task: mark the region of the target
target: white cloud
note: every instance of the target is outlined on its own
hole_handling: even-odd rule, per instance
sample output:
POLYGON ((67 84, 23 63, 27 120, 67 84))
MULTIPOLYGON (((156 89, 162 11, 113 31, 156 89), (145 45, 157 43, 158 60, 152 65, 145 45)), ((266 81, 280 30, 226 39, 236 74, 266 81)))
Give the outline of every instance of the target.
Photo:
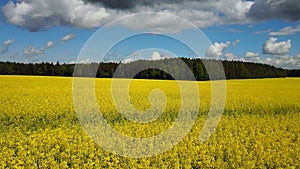
POLYGON ((258 53, 250 52, 246 52, 244 56, 247 58, 259 57, 259 54, 258 53))
POLYGON ((247 61, 259 62, 260 61, 260 57, 258 53, 250 52, 246 52, 244 56, 244 59, 247 61))
POLYGON ((174 58, 173 56, 168 53, 165 53, 165 51, 160 51, 162 52, 150 50, 143 50, 141 51, 137 51, 133 52, 124 59, 121 60, 122 63, 130 63, 139 60, 151 60, 155 61, 164 59, 169 58, 174 58))
POLYGON ((234 41, 232 45, 235 46, 239 44, 240 42, 240 40, 238 39, 235 41, 234 41))
POLYGON ((5 41, 4 40, 4 45, 8 46, 14 43, 15 40, 13 39, 9 39, 5 41))
POLYGON ((66 41, 72 40, 72 39, 76 38, 76 35, 74 34, 69 34, 61 38, 61 42, 64 43, 66 41))
POLYGON ((23 55, 33 57, 31 56, 35 56, 40 55, 44 53, 46 49, 51 47, 55 44, 54 43, 53 41, 48 41, 48 42, 45 46, 40 49, 36 49, 36 47, 34 46, 28 46, 28 47, 24 49, 23 54, 23 55))
POLYGON ((294 56, 284 55, 276 55, 264 58, 262 57, 257 53, 251 52, 249 51, 245 53, 244 56, 239 58, 234 55, 235 54, 229 53, 225 53, 224 56, 225 60, 232 60, 246 62, 250 62, 266 64, 272 65, 276 67, 284 68, 289 69, 300 69, 300 54, 294 56), (234 57, 233 59, 230 58, 234 57))
POLYGON ((163 13, 143 13, 145 14, 141 14, 134 16, 129 17, 123 20, 118 20, 120 21, 113 23, 116 25, 122 25, 126 27, 131 29, 144 30, 149 31, 149 33, 178 33, 185 29, 195 29, 188 24, 183 20, 172 15, 170 15, 163 13))
POLYGON ((294 35, 299 32, 300 32, 300 25, 299 25, 295 27, 293 27, 289 26, 281 29, 277 32, 270 32, 269 35, 272 36, 279 36, 290 35, 294 35))
POLYGON ((4 54, 7 53, 9 46, 11 45, 16 41, 13 39, 9 39, 5 41, 4 42, 3 44, 0 48, 0 54, 4 54))
POLYGON ((232 53, 225 53, 224 55, 224 59, 227 60, 235 60, 233 59, 238 58, 232 53))
POLYGON ((283 68, 292 69, 300 69, 300 56, 298 59, 298 55, 297 55, 293 57, 288 55, 281 55, 283 56, 278 56, 270 58, 267 58, 263 60, 263 63, 269 64, 274 66, 283 68))
POLYGON ((295 60, 299 60, 300 62, 300 54, 298 54, 295 56, 294 57, 295 60))
POLYGON ((300 54, 293 57, 294 56, 284 55, 276 55, 271 57, 263 58, 257 53, 251 52, 246 52, 244 56, 244 57, 236 59, 234 60, 242 61, 260 63, 272 65, 276 67, 284 68, 289 69, 300 69, 300 54))
POLYGON ((27 56, 34 56, 39 55, 43 53, 44 53, 45 48, 38 49, 37 50, 35 46, 27 46, 29 47, 25 48, 23 54, 27 56))
POLYGON ((291 44, 291 40, 284 41, 278 42, 276 41, 279 39, 272 37, 271 37, 264 43, 263 48, 263 53, 266 54, 277 55, 281 55, 288 54, 290 52, 291 44))
POLYGON ((127 64, 125 63, 130 63, 134 61, 134 60, 130 58, 126 58, 121 61, 121 62, 127 64))
POLYGON ((52 47, 54 44, 54 42, 53 41, 49 41, 46 46, 48 48, 52 47))
POLYGON ((273 30, 269 29, 267 30, 263 30, 254 32, 254 34, 263 34, 268 33, 272 31, 273 30))
POLYGON ((209 46, 208 50, 205 52, 205 56, 209 58, 219 59, 223 54, 224 50, 229 47, 230 43, 228 40, 226 43, 222 42, 220 43, 216 42, 209 46))
POLYGON ((93 62, 88 59, 84 59, 86 60, 75 61, 71 61, 67 63, 69 64, 84 64, 91 63, 93 62))
POLYGON ((162 59, 162 58, 159 52, 155 51, 154 51, 151 56, 151 60, 158 60, 162 59))

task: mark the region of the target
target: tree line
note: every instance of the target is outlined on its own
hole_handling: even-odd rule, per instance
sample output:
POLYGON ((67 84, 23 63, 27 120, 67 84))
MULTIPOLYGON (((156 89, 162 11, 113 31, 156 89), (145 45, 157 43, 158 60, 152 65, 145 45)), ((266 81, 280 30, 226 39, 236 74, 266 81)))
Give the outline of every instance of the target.
MULTIPOLYGON (((113 77, 147 79, 173 79, 192 80, 187 75, 190 71, 194 76, 196 80, 210 80, 207 68, 212 72, 219 67, 213 67, 221 62, 216 60, 202 59, 172 58, 170 59, 152 61, 146 60, 141 60, 129 63, 116 63, 112 62, 108 63, 102 63, 70 64, 50 63, 46 62, 38 63, 27 63, 5 62, 0 62, 0 75, 27 75, 50 76, 73 76, 75 65, 76 67, 75 76, 89 76, 101 78, 111 78, 113 77), (184 64, 179 64, 183 61, 184 64)), ((236 61, 221 61, 225 73, 226 79, 239 79, 262 78, 289 77, 300 77, 300 70, 290 70, 279 68, 265 64, 236 61)))

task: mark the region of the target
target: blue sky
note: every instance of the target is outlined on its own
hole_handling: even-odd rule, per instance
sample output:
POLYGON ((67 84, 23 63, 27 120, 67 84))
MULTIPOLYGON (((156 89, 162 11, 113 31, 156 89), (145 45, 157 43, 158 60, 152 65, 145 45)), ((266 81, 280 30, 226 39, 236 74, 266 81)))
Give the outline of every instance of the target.
POLYGON ((93 49, 98 54, 109 56, 109 61, 124 61, 128 56, 132 60, 144 58, 149 60, 155 52, 155 59, 158 53, 154 50, 160 51, 161 58, 170 57, 170 52, 175 57, 194 57, 236 60, 264 63, 286 68, 300 68, 300 9, 299 5, 293 5, 294 9, 290 9, 290 3, 298 4, 296 0, 283 1, 277 0, 265 1, 261 0, 251 1, 227 0, 219 2, 179 1, 171 3, 167 1, 133 1, 127 0, 129 5, 119 4, 110 4, 101 0, 69 0, 55 0, 43 2, 42 0, 19 0, 15 1, 1 0, 0 5, 0 61, 33 62, 61 62, 70 63, 93 60, 94 59, 76 60, 85 45, 92 45, 87 43, 88 39, 99 39, 92 42, 93 49), (141 32, 151 32, 130 37, 114 45, 111 51, 107 52, 106 45, 111 38, 118 34, 132 34, 141 32), (138 12, 164 12, 159 14, 150 14, 128 19, 119 20, 117 24, 105 25, 117 19, 138 12), (201 52, 192 54, 191 49, 179 40, 171 37, 183 37, 192 44, 198 43, 200 47, 192 46, 201 52), (179 19, 172 20, 164 13, 175 15, 193 24, 198 29, 191 29, 179 19), (99 29, 107 29, 106 33, 99 33, 99 29), (149 49, 153 51, 141 52, 137 57, 136 53, 149 49), (204 34, 198 33, 200 29, 204 34))

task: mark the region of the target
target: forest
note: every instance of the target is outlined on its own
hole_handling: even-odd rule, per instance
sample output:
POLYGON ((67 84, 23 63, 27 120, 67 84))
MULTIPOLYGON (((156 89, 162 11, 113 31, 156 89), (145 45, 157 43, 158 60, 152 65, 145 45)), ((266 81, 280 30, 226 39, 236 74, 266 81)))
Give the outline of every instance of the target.
MULTIPOLYGON (((113 77, 130 78, 129 74, 134 74, 134 78, 139 79, 172 79, 189 80, 185 74, 186 68, 179 64, 179 60, 184 62, 192 73, 197 81, 202 80, 210 80, 205 65, 214 65, 221 62, 216 60, 202 59, 174 58, 170 59, 158 60, 154 61, 144 60, 140 60, 129 63, 116 63, 112 62, 108 63, 85 63, 77 64, 76 76, 91 76, 101 78, 111 78, 113 77), (160 69, 150 68, 149 67, 165 68, 166 71, 160 69), (131 71, 141 70, 143 71, 133 72, 131 71), (113 75, 117 71, 117 75, 113 75)), ((225 72, 226 79, 239 79, 262 78, 289 77, 300 77, 300 70, 291 70, 279 68, 265 64, 236 61, 221 61, 225 72)), ((76 65, 56 62, 58 63, 50 63, 46 62, 38 63, 27 63, 5 62, 0 62, 0 75, 26 75, 49 76, 73 76, 74 69, 76 65)))

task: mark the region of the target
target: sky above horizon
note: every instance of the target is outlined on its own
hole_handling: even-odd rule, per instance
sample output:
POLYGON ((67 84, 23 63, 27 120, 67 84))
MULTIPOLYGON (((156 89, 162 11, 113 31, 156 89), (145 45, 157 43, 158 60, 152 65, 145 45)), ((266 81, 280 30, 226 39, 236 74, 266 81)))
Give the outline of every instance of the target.
POLYGON ((57 62, 72 63, 93 61, 93 59, 77 60, 84 46, 90 45, 96 54, 105 55, 104 61, 118 61, 127 62, 139 59, 157 60, 170 57, 209 58, 228 60, 236 60, 263 63, 290 69, 300 69, 300 3, 296 0, 258 0, 252 1, 236 0, 139 0, 14 0, 0 0, 0 61, 31 62, 57 62), (110 40, 116 38, 120 34, 133 34, 137 32, 137 35, 121 40, 110 48, 106 47, 110 40), (199 53, 192 53, 190 47, 173 37, 184 37, 188 41, 194 44, 199 44, 199 53), (146 15, 132 15, 140 12, 152 12, 146 15), (88 43, 88 39, 98 39, 98 41, 90 40, 94 43, 88 43), (194 25, 189 27, 188 22, 194 25), (149 33, 138 34, 144 31, 149 33), (131 16, 124 19, 127 15, 131 16))

